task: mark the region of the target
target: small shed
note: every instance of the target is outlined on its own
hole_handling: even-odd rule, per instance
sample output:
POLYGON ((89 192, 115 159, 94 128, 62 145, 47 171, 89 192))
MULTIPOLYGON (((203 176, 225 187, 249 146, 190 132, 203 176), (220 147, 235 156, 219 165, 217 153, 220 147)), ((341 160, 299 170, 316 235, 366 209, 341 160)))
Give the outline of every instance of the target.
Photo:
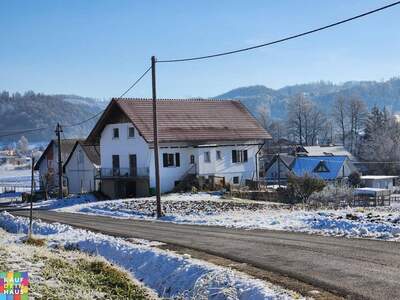
POLYGON ((98 145, 91 145, 81 141, 77 141, 72 150, 63 167, 68 187, 68 192, 74 194, 79 194, 97 191, 99 189, 98 182, 96 182, 95 177, 100 165, 100 150, 98 145))
POLYGON ((376 175, 365 175, 360 177, 361 181, 361 182, 364 187, 374 188, 381 189, 393 189, 395 185, 395 180, 399 177, 397 176, 376 175))
POLYGON ((354 190, 353 195, 354 196, 353 201, 353 205, 356 206, 379 206, 390 205, 390 201, 391 191, 388 189, 365 187, 363 188, 358 188, 354 190))

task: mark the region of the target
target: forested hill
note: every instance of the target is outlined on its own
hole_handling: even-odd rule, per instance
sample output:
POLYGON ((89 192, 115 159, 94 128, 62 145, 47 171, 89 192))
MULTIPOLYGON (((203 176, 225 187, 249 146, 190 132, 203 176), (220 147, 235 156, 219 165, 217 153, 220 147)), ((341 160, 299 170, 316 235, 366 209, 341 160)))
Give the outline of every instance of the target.
MULTIPOLYGON (((22 95, 18 93, 12 95, 7 92, 0 93, 0 136, 16 131, 51 126, 46 130, 38 131, 24 134, 30 142, 40 142, 47 141, 54 137, 54 130, 57 122, 64 124, 71 124, 84 120, 98 112, 105 107, 107 102, 73 95, 54 95, 36 94, 33 92, 28 92, 22 95)), ((68 138, 73 137, 82 137, 86 135, 93 126, 96 119, 79 126, 64 129, 64 136, 68 138)), ((4 143, 16 141, 22 136, 20 134, 6 137, 0 137, 0 143, 4 143)))
MULTIPOLYGON (((287 86, 280 89, 271 89, 261 85, 237 88, 214 98, 223 99, 237 99, 243 102, 253 114, 257 115, 260 107, 264 106, 268 107, 271 118, 278 119, 286 117, 287 103, 295 95, 303 93, 313 101, 322 110, 328 113, 334 100, 340 96, 348 97, 356 96, 364 100, 369 108, 375 105, 382 107, 384 106, 394 112, 400 112, 400 78, 395 78, 387 81, 354 81, 341 84, 335 84, 327 82, 320 82, 287 86)), ((45 142, 54 137, 54 129, 57 122, 64 124, 75 123, 88 118, 105 107, 108 101, 104 101, 72 95, 54 95, 36 94, 32 92, 28 92, 22 95, 17 93, 12 95, 3 91, 0 95, 0 136, 11 131, 29 128, 37 128, 51 126, 51 129, 25 134, 30 142, 45 142)), ((96 119, 79 126, 65 129, 64 136, 69 138, 74 137, 85 137, 95 123, 96 119)), ((0 137, 0 144, 18 140, 21 136, 0 137)))
POLYGON ((286 114, 286 105, 290 98, 302 92, 317 104, 322 110, 329 111, 332 103, 337 97, 342 96, 346 97, 356 96, 364 100, 369 108, 375 105, 381 107, 385 106, 390 110, 394 112, 400 111, 400 78, 394 78, 387 81, 354 81, 341 84, 335 84, 327 82, 322 82, 289 86, 279 89, 274 90, 261 85, 237 88, 216 97, 218 99, 237 99, 244 103, 253 114, 257 114, 257 111, 260 106, 268 106, 272 118, 284 118, 286 114))

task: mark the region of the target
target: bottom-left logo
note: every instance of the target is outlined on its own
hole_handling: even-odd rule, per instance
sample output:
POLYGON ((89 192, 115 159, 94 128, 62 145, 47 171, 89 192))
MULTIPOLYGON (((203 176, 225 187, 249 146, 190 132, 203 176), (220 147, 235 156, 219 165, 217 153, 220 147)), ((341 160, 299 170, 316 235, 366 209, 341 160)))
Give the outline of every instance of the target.
POLYGON ((29 283, 28 272, 0 272, 0 300, 28 300, 28 295, 29 283))

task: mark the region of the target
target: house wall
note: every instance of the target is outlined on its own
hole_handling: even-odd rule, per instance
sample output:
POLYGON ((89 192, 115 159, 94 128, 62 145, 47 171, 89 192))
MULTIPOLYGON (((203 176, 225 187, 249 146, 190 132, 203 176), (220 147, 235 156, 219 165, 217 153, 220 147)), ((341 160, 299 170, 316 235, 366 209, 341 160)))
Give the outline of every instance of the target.
POLYGON ((363 184, 367 187, 375 188, 388 189, 392 189, 393 187, 393 179, 389 178, 391 179, 364 179, 362 180, 363 184))
POLYGON ((282 161, 280 164, 280 166, 278 166, 278 162, 277 160, 267 169, 266 174, 266 179, 270 181, 277 181, 279 177, 278 174, 279 174, 278 170, 280 169, 280 179, 285 180, 288 178, 288 173, 289 175, 290 171, 287 167, 282 161))
POLYGON ((50 189, 58 187, 58 159, 57 152, 58 148, 55 144, 54 142, 50 147, 39 165, 39 177, 40 187, 44 189, 44 185, 46 174, 51 171, 52 176, 48 179, 50 179, 48 183, 47 181, 47 185, 48 189, 50 189))
POLYGON ((71 157, 68 163, 65 167, 65 177, 67 178, 68 188, 68 192, 74 194, 92 192, 97 190, 95 183, 94 177, 96 168, 94 164, 90 161, 85 152, 82 148, 80 144, 78 144, 71 156, 71 157))
MULTIPOLYGON (((191 146, 183 148, 185 144, 172 145, 164 144, 160 145, 160 171, 161 191, 166 192, 171 191, 175 185, 175 181, 181 180, 189 172, 195 170, 198 175, 207 177, 211 175, 224 177, 226 183, 233 183, 233 177, 239 177, 239 182, 243 182, 247 179, 256 179, 256 155, 259 145, 248 145, 242 146, 243 142, 230 142, 229 144, 225 142, 217 142, 209 146, 201 146, 195 147, 191 146), (163 153, 176 153, 180 152, 180 167, 163 167, 163 153), (232 150, 248 150, 248 161, 241 163, 232 163, 232 150), (210 152, 210 162, 205 162, 205 152, 210 152), (190 164, 190 157, 193 154, 195 158, 195 166, 190 164), (217 151, 221 151, 222 159, 216 160, 217 151), (237 144, 239 146, 231 146, 237 144)), ((155 187, 155 181, 154 168, 150 167, 150 187, 155 187)), ((151 161, 150 166, 154 166, 153 155, 153 150, 151 156, 151 161)))
POLYGON ((198 148, 199 170, 199 175, 213 175, 225 177, 226 182, 233 183, 233 177, 238 176, 240 182, 244 182, 245 179, 256 179, 257 175, 256 168, 256 158, 255 156, 259 148, 259 145, 243 145, 243 143, 238 142, 236 143, 231 143, 227 144, 221 143, 216 143, 221 146, 215 147, 198 148), (248 158, 247 162, 242 162, 232 163, 232 150, 247 150, 247 154, 248 158), (206 150, 209 151, 211 156, 211 162, 207 164, 204 160, 206 150), (216 155, 217 151, 221 151, 222 156, 222 160, 217 160, 216 155), (235 146, 232 144, 238 144, 235 146))
POLYGON ((136 154, 137 158, 137 164, 138 172, 144 168, 148 168, 150 163, 150 156, 151 152, 147 143, 139 134, 139 132, 135 129, 135 138, 128 138, 128 127, 132 127, 132 123, 121 123, 117 124, 112 124, 106 125, 101 135, 100 144, 101 168, 112 168, 112 155, 120 155, 120 168, 129 168, 129 155, 136 154), (119 139, 113 139, 113 128, 119 128, 119 139))
MULTIPOLYGON (((121 172, 124 169, 129 169, 129 155, 136 155, 138 175, 145 175, 150 165, 151 156, 152 154, 147 143, 135 128, 135 138, 128 138, 128 128, 134 126, 130 123, 119 123, 115 124, 107 124, 101 134, 100 145, 101 169, 112 169, 112 155, 119 155, 121 172), (119 128, 119 138, 114 140, 113 136, 113 128, 119 128)), ((112 179, 108 179, 101 182, 101 191, 111 198, 117 198, 117 181, 112 179)), ((144 181, 136 182, 136 190, 137 196, 147 196, 149 191, 148 183, 143 182, 144 181)), ((128 182, 124 184, 132 184, 128 182)))
POLYGON ((356 169, 352 163, 348 160, 346 160, 339 172, 337 176, 337 178, 349 177, 348 176, 353 172, 357 170, 356 169))
MULTIPOLYGON (((159 148, 160 176, 161 192, 169 192, 174 188, 175 182, 181 180, 187 173, 196 171, 198 175, 205 176, 213 175, 225 177, 226 182, 233 183, 233 177, 238 176, 241 183, 246 179, 256 178, 256 160, 255 156, 259 148, 259 145, 242 145, 244 142, 213 142, 213 146, 201 147, 202 146, 195 147, 186 143, 160 143, 159 148), (163 167, 163 153, 180 153, 180 167, 175 166, 163 167), (248 151, 248 161, 243 163, 232 163, 232 150, 246 150, 248 151), (210 152, 211 163, 204 162, 204 156, 206 151, 210 152), (221 151, 222 157, 221 161, 216 159, 216 154, 217 150, 221 151), (195 166, 190 164, 190 157, 193 154, 195 158, 195 166)), ((149 168, 150 188, 155 188, 154 149, 149 147, 148 143, 140 136, 137 130, 134 138, 128 138, 128 127, 133 125, 130 123, 107 124, 102 132, 100 142, 101 164, 101 168, 112 168, 112 155, 120 155, 120 168, 129 168, 129 154, 136 154, 138 171, 142 168, 149 168), (113 139, 113 128, 119 128, 119 139, 113 139)), ((111 184, 106 182, 107 189, 112 189, 111 184)), ((256 142, 252 141, 248 144, 253 144, 256 142)))

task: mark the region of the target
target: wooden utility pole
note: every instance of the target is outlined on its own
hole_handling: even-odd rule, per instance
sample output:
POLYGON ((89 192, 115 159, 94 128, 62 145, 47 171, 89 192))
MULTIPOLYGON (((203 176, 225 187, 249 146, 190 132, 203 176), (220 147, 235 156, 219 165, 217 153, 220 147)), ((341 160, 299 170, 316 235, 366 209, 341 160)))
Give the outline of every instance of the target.
POLYGON ((33 155, 32 154, 31 161, 31 186, 30 205, 30 211, 29 228, 28 237, 30 238, 32 235, 32 228, 33 210, 33 201, 35 188, 34 175, 34 168, 35 160, 33 155))
POLYGON ((154 150, 155 172, 156 186, 156 190, 157 218, 160 218, 162 216, 161 201, 160 179, 159 160, 158 134, 157 115, 156 87, 156 60, 155 56, 151 56, 152 78, 152 89, 153 123, 153 128, 154 150))
POLYGON ((61 137, 60 137, 62 130, 61 126, 58 122, 55 131, 57 136, 58 152, 58 183, 59 185, 58 198, 61 199, 63 198, 63 190, 62 177, 63 173, 62 166, 61 147, 61 137))

